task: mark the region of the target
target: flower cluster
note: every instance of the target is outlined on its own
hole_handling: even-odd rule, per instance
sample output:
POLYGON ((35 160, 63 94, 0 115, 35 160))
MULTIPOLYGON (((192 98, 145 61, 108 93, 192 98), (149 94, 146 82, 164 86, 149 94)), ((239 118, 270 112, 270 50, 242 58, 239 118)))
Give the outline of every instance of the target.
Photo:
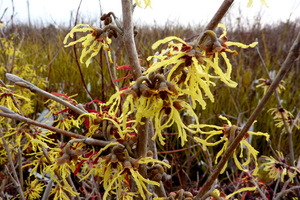
POLYGON ((275 181, 278 179, 280 179, 282 183, 283 182, 286 175, 290 178, 292 182, 293 182, 296 175, 299 174, 300 174, 300 170, 295 167, 288 165, 284 156, 282 152, 277 151, 278 157, 278 159, 273 158, 275 157, 269 156, 271 157, 266 156, 262 156, 260 159, 261 163, 261 166, 266 173, 263 173, 275 181))
POLYGON ((78 24, 67 34, 63 42, 67 48, 68 47, 74 45, 78 43, 82 43, 82 47, 83 49, 80 58, 80 62, 83 63, 83 59, 88 55, 89 55, 88 59, 85 62, 86 66, 88 67, 91 62, 91 59, 97 55, 102 47, 107 51, 111 62, 112 62, 111 57, 109 46, 110 42, 111 44, 111 39, 108 38, 106 32, 100 29, 98 29, 87 24, 78 24), (83 37, 82 37, 75 41, 71 42, 67 45, 68 38, 72 38, 74 37, 74 33, 81 32, 86 32, 89 31, 90 33, 83 37))
MULTIPOLYGON (((30 99, 21 95, 17 94, 16 93, 12 91, 13 86, 8 85, 5 87, 0 87, 0 105, 7 107, 10 110, 14 112, 19 113, 21 112, 20 107, 21 106, 27 107, 28 103, 30 106, 30 99)), ((29 112, 30 113, 32 110, 29 111, 29 112)))
MULTIPOLYGON (((74 127, 79 128, 80 123, 81 125, 81 120, 78 119, 78 114, 73 111, 65 106, 51 99, 50 99, 45 102, 45 103, 49 111, 45 118, 53 118, 53 121, 48 121, 52 123, 53 123, 55 127, 65 130, 69 130, 74 127)), ((77 95, 68 96, 64 94, 58 93, 51 93, 56 96, 57 96, 70 103, 74 105, 78 104, 76 100, 73 98, 77 95)))
POLYGON ((127 192, 129 187, 129 181, 132 176, 137 186, 138 192, 144 200, 146 197, 144 191, 146 191, 149 195, 153 195, 147 190, 147 184, 159 186, 160 179, 152 180, 144 178, 138 171, 140 164, 147 164, 151 166, 155 163, 158 165, 162 165, 167 167, 171 167, 167 163, 148 157, 136 159, 130 156, 129 152, 125 146, 119 143, 111 143, 104 148, 99 151, 92 154, 88 159, 90 163, 93 163, 92 167, 84 166, 82 172, 82 176, 81 181, 87 180, 91 175, 98 177, 101 177, 101 182, 105 191, 102 199, 106 199, 109 195, 123 196, 125 199, 125 196, 134 196, 134 193, 127 192), (111 146, 111 151, 106 155, 100 155, 107 149, 111 146))
POLYGON ((165 80, 164 76, 154 73, 152 73, 149 77, 143 76, 131 84, 130 87, 125 90, 120 91, 114 94, 107 103, 107 105, 112 105, 111 108, 116 114, 120 101, 120 97, 125 94, 127 96, 123 104, 122 115, 120 118, 124 128, 128 122, 128 116, 134 114, 135 121, 133 128, 137 126, 138 123, 143 123, 141 118, 149 118, 154 121, 155 131, 154 140, 157 136, 162 145, 166 144, 162 135, 163 130, 171 126, 175 123, 177 126, 179 132, 178 137, 181 138, 181 145, 184 145, 187 140, 186 130, 196 134, 196 130, 185 125, 182 121, 180 115, 180 111, 184 110, 187 114, 195 119, 196 124, 198 124, 198 118, 189 104, 183 100, 181 100, 177 92, 177 87, 169 81, 165 80))
POLYGON ((212 93, 210 90, 210 86, 215 84, 213 80, 215 79, 219 79, 230 87, 236 87, 237 84, 231 79, 232 66, 225 52, 238 53, 234 50, 229 49, 230 46, 236 46, 242 48, 254 47, 258 43, 256 42, 249 45, 245 45, 241 43, 228 41, 226 34, 226 27, 221 24, 218 26, 224 29, 223 33, 218 39, 214 31, 207 31, 200 37, 199 41, 195 41, 191 43, 187 43, 181 39, 173 36, 160 40, 153 44, 152 48, 155 49, 161 44, 168 43, 168 50, 162 50, 160 54, 149 57, 148 60, 152 59, 156 59, 160 61, 154 63, 145 73, 149 76, 153 72, 158 72, 162 73, 167 77, 166 79, 178 85, 178 93, 190 96, 192 103, 194 109, 197 101, 205 110, 206 105, 202 93, 204 93, 214 103, 214 98, 212 93), (219 55, 222 57, 227 67, 226 72, 223 72, 219 65, 220 65, 219 55), (211 75, 211 69, 214 71, 215 75, 211 75), (179 43, 171 42, 176 39, 179 43))
MULTIPOLYGON (((264 89, 264 95, 270 86, 272 82, 271 80, 267 79, 260 78, 260 79, 257 80, 263 82, 259 84, 255 87, 259 88, 260 87, 264 89)), ((280 93, 281 93, 282 90, 285 90, 285 87, 283 86, 284 82, 282 79, 281 81, 277 88, 276 89, 277 92, 280 93)))
POLYGON ((160 40, 153 44, 152 48, 155 49, 162 44, 168 43, 168 49, 164 50, 159 54, 149 57, 148 59, 158 60, 152 64, 144 73, 145 76, 139 77, 136 81, 131 83, 127 89, 119 91, 113 95, 106 104, 111 106, 112 112, 116 114, 118 110, 121 100, 121 96, 126 95, 126 98, 123 104, 122 115, 120 120, 124 128, 128 121, 128 116, 134 115, 135 122, 134 127, 139 123, 143 123, 141 118, 149 118, 154 121, 155 131, 154 140, 157 136, 162 145, 164 145, 164 138, 162 135, 163 130, 175 124, 178 130, 178 135, 181 140, 181 145, 184 145, 187 140, 186 130, 192 133, 199 131, 199 125, 198 118, 194 111, 198 102, 204 110, 206 106, 203 95, 207 96, 212 102, 215 100, 210 87, 215 85, 214 79, 219 79, 230 87, 236 87, 237 84, 231 80, 232 65, 227 57, 226 53, 238 53, 228 47, 235 46, 243 48, 253 47, 258 43, 255 42, 249 45, 245 45, 237 42, 229 42, 226 36, 226 26, 222 25, 218 25, 224 29, 223 33, 218 39, 214 31, 207 31, 200 37, 198 42, 188 43, 179 38, 173 36, 160 40), (180 116, 180 111, 185 111, 194 121, 196 125, 186 125, 182 120, 180 116), (223 59, 227 68, 226 73, 221 69, 219 56, 223 59), (187 96, 191 103, 186 103, 186 94, 187 96), (178 41, 178 43, 171 42, 174 40, 178 41))
MULTIPOLYGON (((294 118, 293 114, 285 109, 280 107, 281 108, 272 108, 267 111, 271 113, 275 122, 275 126, 279 128, 283 127, 284 125, 284 120, 290 128, 294 121, 293 118, 294 118)), ((297 124, 294 125, 298 128, 299 128, 297 124)))
MULTIPOLYGON (((195 140, 203 145, 204 150, 206 150, 207 146, 215 146, 223 142, 224 142, 223 146, 217 154, 215 159, 215 163, 218 163, 218 158, 222 156, 226 149, 234 139, 238 135, 241 130, 241 128, 237 126, 231 124, 231 122, 226 118, 220 115, 219 118, 228 122, 222 126, 210 125, 200 125, 202 129, 207 128, 216 129, 209 131, 201 131, 202 134, 208 135, 204 140, 199 137, 194 137, 195 140), (210 138, 217 135, 223 135, 219 140, 214 142, 210 142, 210 138)), ((258 170, 257 159, 258 151, 254 149, 251 145, 246 139, 251 135, 264 136, 268 142, 270 136, 266 133, 248 131, 245 136, 240 142, 240 153, 239 157, 242 158, 244 157, 244 146, 247 151, 247 157, 246 161, 241 164, 237 157, 237 153, 238 149, 235 149, 233 153, 233 158, 237 168, 243 171, 249 171, 242 167, 249 165, 251 161, 251 156, 254 160, 255 164, 255 169, 253 173, 255 175, 258 170)), ((225 171, 227 167, 227 162, 223 168, 221 174, 225 171)))

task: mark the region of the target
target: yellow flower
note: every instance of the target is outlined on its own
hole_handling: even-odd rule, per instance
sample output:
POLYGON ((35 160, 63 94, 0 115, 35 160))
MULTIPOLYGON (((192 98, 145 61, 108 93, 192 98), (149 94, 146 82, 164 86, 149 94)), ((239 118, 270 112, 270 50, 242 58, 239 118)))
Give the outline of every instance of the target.
POLYGON ((57 200, 69 200, 71 195, 71 197, 74 197, 80 195, 80 193, 74 192, 69 184, 65 179, 63 182, 64 185, 62 185, 59 183, 51 190, 50 195, 52 198, 50 199, 57 200))
MULTIPOLYGON (((259 79, 258 80, 258 81, 262 81, 263 82, 259 84, 255 87, 257 88, 262 87, 264 90, 264 96, 266 92, 270 86, 272 82, 268 79, 265 79, 261 78, 259 79)), ((280 83, 277 87, 276 90, 279 93, 281 93, 282 90, 285 90, 285 87, 283 85, 284 81, 282 79, 280 83)))
POLYGON ((149 157, 138 159, 133 158, 129 155, 129 151, 123 145, 116 143, 111 143, 92 156, 89 161, 93 163, 97 161, 89 170, 84 169, 85 175, 80 179, 83 180, 88 179, 91 175, 96 176, 100 176, 102 179, 101 185, 102 183, 105 192, 102 199, 107 199, 109 195, 115 194, 119 197, 121 196, 125 199, 130 199, 137 194, 140 194, 143 199, 146 198, 144 190, 150 195, 153 195, 147 190, 147 184, 159 186, 160 185, 158 182, 146 179, 138 171, 140 164, 146 164, 157 163, 170 167, 168 164, 158 160, 149 157), (131 176, 134 180, 138 189, 137 193, 127 193, 129 186, 129 182, 131 176), (107 149, 112 146, 111 151, 108 155, 103 156, 99 159, 100 154, 107 149))
MULTIPOLYGON (((293 121, 293 117, 294 117, 292 113, 283 108, 272 108, 268 110, 269 113, 270 111, 272 116, 273 114, 273 118, 275 122, 275 126, 279 128, 283 127, 284 125, 284 119, 287 122, 288 126, 291 126, 294 120, 293 121)), ((298 128, 298 126, 296 123, 296 127, 298 128)))
MULTIPOLYGON (((30 103, 30 99, 20 95, 13 92, 9 89, 4 87, 0 87, 0 105, 4 106, 11 110, 12 111, 17 112, 15 113, 20 113, 19 109, 17 108, 17 104, 16 106, 13 98, 15 98, 16 102, 17 103, 18 103, 22 102, 23 104, 30 103)), ((8 85, 7 87, 13 87, 8 85)))
POLYGON ((41 197, 41 193, 43 192, 45 185, 43 183, 39 183, 38 179, 34 179, 33 181, 29 182, 26 181, 27 185, 28 183, 28 187, 27 189, 24 193, 25 198, 30 199, 39 199, 41 197))
POLYGON ((260 160, 261 160, 261 165, 268 176, 276 181, 276 180, 280 178, 282 183, 283 182, 286 175, 292 180, 292 184, 294 180, 293 180, 297 173, 300 173, 300 169, 299 171, 296 167, 290 166, 287 164, 282 152, 277 151, 278 156, 280 160, 278 160, 276 159, 271 156, 270 157, 266 156, 262 156, 260 160))
POLYGON ((83 48, 80 59, 80 62, 83 63, 83 59, 89 54, 89 58, 85 61, 87 68, 90 63, 91 63, 91 59, 97 55, 103 45, 103 49, 107 51, 110 59, 110 62, 112 62, 111 57, 109 46, 111 42, 111 41, 101 29, 97 29, 87 24, 78 24, 67 34, 63 42, 65 44, 65 48, 78 43, 82 43, 82 48, 83 48), (66 45, 67 41, 69 37, 72 38, 74 37, 74 33, 79 32, 87 32, 87 31, 91 32, 85 36, 80 38, 75 41, 71 42, 70 43, 66 45))
POLYGON ((251 48, 255 47, 258 43, 259 42, 254 42, 248 45, 243 44, 238 42, 234 42, 228 41, 228 38, 226 37, 227 33, 226 26, 222 24, 218 24, 218 27, 220 27, 223 29, 223 33, 220 37, 216 39, 214 33, 208 32, 211 39, 207 41, 204 42, 204 44, 200 44, 200 47, 204 48, 203 54, 207 56, 210 56, 208 60, 206 57, 205 61, 209 63, 210 61, 214 62, 209 64, 214 68, 215 72, 223 82, 227 85, 231 87, 236 87, 236 83, 230 80, 230 76, 232 71, 232 66, 227 56, 226 52, 233 53, 236 55, 238 54, 236 50, 232 50, 228 48, 231 46, 236 46, 240 48, 247 48, 251 47, 251 48), (225 62, 227 67, 227 69, 226 73, 223 73, 223 72, 219 66, 218 68, 219 62, 219 53, 225 62))
MULTIPOLYGON (((143 8, 147 8, 149 6, 151 9, 151 0, 143 0, 145 4, 145 7, 143 8)), ((137 5, 137 6, 142 7, 142 3, 141 0, 135 0, 135 1, 137 5)))
POLYGON ((149 57, 148 60, 156 58, 159 62, 154 62, 150 68, 144 73, 149 77, 151 73, 156 72, 167 74, 167 80, 175 83, 178 87, 178 94, 186 94, 190 96, 194 109, 197 101, 205 110, 206 104, 201 94, 204 93, 213 103, 214 99, 212 92, 210 90, 210 85, 214 86, 216 84, 211 79, 219 79, 230 87, 236 87, 238 84, 231 80, 232 66, 226 54, 228 52, 237 54, 237 51, 229 49, 229 46, 236 46, 241 48, 256 47, 257 42, 247 45, 241 43, 228 41, 226 36, 227 32, 225 26, 221 24, 218 26, 224 29, 223 33, 218 39, 213 31, 207 31, 200 37, 199 44, 196 45, 196 41, 188 43, 177 37, 171 36, 156 42, 152 45, 152 49, 155 49, 162 44, 168 43, 168 48, 165 50, 163 49, 160 54, 149 57), (227 67, 226 72, 223 72, 219 65, 219 57, 223 58, 227 67), (212 67, 214 74, 211 74, 210 70, 212 67), (178 42, 176 44, 173 40, 178 42))
POLYGON ((12 63, 12 59, 21 58, 24 56, 22 52, 17 48, 16 47, 15 49, 16 45, 14 41, 19 38, 14 34, 10 34, 9 37, 5 38, 0 38, 0 42, 2 47, 0 51, 2 53, 7 56, 9 64, 11 61, 12 63))
MULTIPOLYGON (((253 0, 249 0, 248 4, 247 5, 248 8, 251 7, 251 6, 253 2, 253 0)), ((269 7, 266 2, 265 0, 261 0, 261 3, 267 7, 269 7)))
MULTIPOLYGON (((227 124, 223 125, 223 127, 218 126, 214 125, 200 125, 200 128, 208 128, 217 129, 215 130, 209 131, 207 132, 201 131, 202 134, 205 134, 209 136, 204 139, 202 139, 198 137, 194 137, 195 140, 203 145, 203 149, 206 150, 207 146, 215 146, 223 142, 224 142, 222 149, 218 152, 216 156, 215 163, 219 162, 218 161, 218 158, 222 156, 226 149, 234 139, 236 136, 241 130, 241 128, 231 124, 231 122, 226 118, 222 116, 219 116, 220 119, 227 121, 227 124), (223 135, 219 141, 213 142, 209 142, 209 139, 216 135, 222 135, 223 133, 223 135)), ((243 159, 243 154, 244 146, 247 150, 247 160, 243 163, 241 164, 236 155, 237 150, 235 149, 233 153, 233 158, 236 165, 238 169, 245 171, 247 171, 241 166, 245 166, 249 165, 252 156, 255 162, 255 169, 253 173, 254 175, 256 174, 258 170, 257 165, 257 156, 259 152, 252 147, 251 145, 246 139, 251 135, 263 136, 266 137, 266 141, 268 141, 270 136, 267 133, 257 132, 248 131, 245 136, 240 142, 240 153, 239 157, 243 159)), ((221 172, 222 173, 224 172, 227 166, 227 161, 221 172)))
MULTIPOLYGON (((60 160, 63 156, 65 152, 64 151, 63 149, 59 148, 52 148, 48 153, 49 159, 51 160, 52 164, 47 165, 47 166, 44 171, 46 173, 50 173, 51 177, 55 182, 59 182, 58 178, 56 177, 55 170, 60 175, 63 180, 64 180, 72 173, 70 172, 74 172, 76 168, 77 161, 76 159, 72 159, 72 157, 65 158, 66 160, 64 161, 60 160)), ((72 148, 74 148, 80 150, 82 146, 80 145, 77 146, 72 148)), ((78 153, 77 155, 74 156, 78 156, 78 153)))
MULTIPOLYGON (((154 121, 155 131, 154 139, 158 137, 159 141, 163 146, 165 143, 162 135, 162 131, 167 128, 172 126, 174 124, 176 125, 179 133, 178 136, 181 140, 181 145, 183 146, 187 140, 187 136, 186 131, 194 133, 197 131, 184 124, 180 116, 180 111, 184 110, 187 114, 195 119, 196 124, 198 124, 198 118, 190 105, 183 100, 178 99, 180 98, 177 92, 177 87, 172 83, 168 81, 167 82, 161 74, 151 75, 150 78, 143 76, 139 78, 136 82, 133 82, 127 90, 120 91, 113 95, 107 103, 107 105, 111 105, 111 109, 117 110, 119 106, 120 98, 122 94, 128 94, 123 104, 122 114, 120 117, 124 131, 128 123, 129 122, 135 123, 130 127, 134 129, 138 123, 142 124, 142 118, 149 118, 154 121), (133 113, 135 117, 135 121, 129 121, 129 118, 133 113)), ((114 114, 116 111, 112 111, 114 114)))
MULTIPOLYGON (((50 99, 45 102, 46 103, 49 110, 49 112, 46 116, 44 116, 49 118, 51 114, 53 116, 55 120, 51 121, 53 122, 55 127, 66 130, 69 130, 75 127, 78 128, 81 123, 81 120, 77 118, 78 115, 69 108, 61 104, 56 101, 50 99)), ((63 94, 57 93, 52 93, 55 95, 60 97, 64 100, 74 105, 75 104, 76 105, 77 103, 75 99, 72 98, 77 95, 68 96, 63 94)))
POLYGON ((28 154, 27 155, 31 156, 35 159, 31 161, 30 160, 28 164, 24 164, 23 166, 24 170, 26 168, 31 168, 30 175, 30 176, 32 175, 37 176, 37 173, 41 174, 44 178, 44 171, 45 169, 48 165, 49 164, 45 156, 44 157, 44 153, 40 151, 40 152, 28 154))
POLYGON ((168 72, 166 80, 178 85, 177 89, 179 94, 186 94, 191 97, 193 109, 194 107, 195 109, 197 101, 205 110, 206 103, 203 99, 202 91, 213 103, 214 97, 210 90, 210 85, 216 85, 210 80, 213 76, 208 73, 209 65, 208 67, 204 65, 204 58, 200 51, 192 49, 192 45, 188 44, 181 39, 173 36, 158 41, 152 45, 152 49, 156 49, 160 45, 164 43, 168 43, 168 50, 162 50, 160 54, 149 57, 148 60, 154 58, 159 59, 159 62, 153 63, 151 67, 147 69, 145 73, 149 78, 150 74, 162 68, 164 70, 168 72), (176 40, 180 43, 173 43, 172 40, 176 40))
MULTIPOLYGON (((35 152, 42 151, 41 147, 49 148, 48 144, 55 144, 52 139, 48 137, 53 133, 51 131, 47 131, 47 133, 44 132, 44 129, 35 126, 31 126, 22 122, 18 124, 16 128, 10 128, 9 131, 9 135, 7 134, 5 135, 6 137, 10 135, 15 135, 16 139, 16 145, 19 147, 23 147, 21 151, 25 151, 25 150, 29 151, 33 150, 35 152), (26 138, 26 140, 23 139, 26 138)), ((32 152, 28 152, 26 153, 30 153, 32 152)))

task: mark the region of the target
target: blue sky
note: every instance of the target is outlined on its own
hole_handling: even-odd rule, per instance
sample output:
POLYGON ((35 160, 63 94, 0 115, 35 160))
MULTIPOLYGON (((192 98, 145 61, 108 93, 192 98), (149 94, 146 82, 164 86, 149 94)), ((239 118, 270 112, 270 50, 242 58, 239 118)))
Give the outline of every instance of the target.
MULTIPOLYGON (((191 25, 198 24, 205 24, 214 14, 223 0, 213 0, 209 1, 205 0, 152 0, 152 8, 142 9, 144 8, 137 8, 134 13, 134 20, 138 23, 156 24, 163 25, 168 21, 172 23, 179 23, 187 25, 189 22, 191 25)), ((80 0, 13 0, 15 12, 14 22, 20 22, 27 23, 28 21, 27 2, 29 2, 30 18, 33 23, 41 23, 45 24, 49 23, 64 24, 69 24, 71 13, 75 14, 79 4, 80 0)), ((300 0, 266 0, 269 6, 269 8, 261 4, 260 0, 253 0, 253 4, 251 8, 247 8, 248 0, 235 0, 234 6, 231 8, 230 15, 234 18, 240 16, 246 19, 253 20, 259 12, 262 16, 262 23, 274 23, 281 20, 285 22, 290 15, 291 14, 291 19, 300 18, 300 0)), ((103 12, 114 11, 118 17, 121 17, 121 0, 83 0, 80 10, 80 15, 85 19, 94 21, 100 18, 100 4, 103 12)), ((12 0, 0 0, 0 16, 1 16, 5 8, 8 8, 2 21, 9 21, 13 11, 12 0)))

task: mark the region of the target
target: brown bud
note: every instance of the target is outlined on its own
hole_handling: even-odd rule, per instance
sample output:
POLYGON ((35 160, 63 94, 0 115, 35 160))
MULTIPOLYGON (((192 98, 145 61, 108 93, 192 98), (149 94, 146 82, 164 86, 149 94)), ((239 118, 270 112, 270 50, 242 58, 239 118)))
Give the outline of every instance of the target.
POLYGON ((107 38, 112 38, 114 36, 112 32, 110 30, 107 35, 109 37, 107 38))
POLYGON ((106 17, 104 21, 104 25, 108 25, 112 22, 112 18, 109 16, 107 17, 106 17))
POLYGON ((131 159, 130 161, 132 166, 133 166, 134 169, 138 169, 139 168, 139 164, 137 159, 131 159))
POLYGON ((132 165, 130 161, 126 160, 124 162, 124 169, 128 168, 126 169, 132 169, 132 165))
POLYGON ((57 165, 59 166, 65 163, 69 163, 70 161, 71 160, 69 155, 65 153, 64 155, 63 153, 63 156, 59 158, 57 158, 57 165))
POLYGON ((147 153, 147 157, 153 157, 153 152, 150 150, 148 150, 147 153))
POLYGON ((118 36, 118 35, 116 31, 114 30, 109 30, 108 35, 109 38, 115 37, 116 39, 118 36))
POLYGON ((116 39, 118 36, 118 35, 117 31, 113 30, 112 29, 113 35, 116 39))
POLYGON ((191 192, 185 191, 184 193, 184 197, 187 198, 193 198, 193 194, 191 192))
POLYGON ((103 120, 99 118, 95 118, 93 121, 93 124, 97 125, 101 123, 103 120))
POLYGON ((162 177, 162 174, 159 174, 159 173, 155 175, 152 179, 152 180, 157 182, 161 181, 162 177))
POLYGON ((173 102, 173 107, 174 105, 175 109, 180 110, 182 109, 182 107, 180 103, 180 100, 177 100, 173 102))
POLYGON ((104 21, 106 19, 107 15, 108 14, 103 14, 100 19, 102 21, 104 21))
POLYGON ((172 82, 168 81, 166 81, 166 86, 167 84, 168 90, 169 90, 175 94, 176 95, 178 95, 178 93, 176 89, 174 84, 172 82))
POLYGON ((161 180, 162 182, 166 182, 168 179, 167 174, 165 172, 162 176, 161 180))

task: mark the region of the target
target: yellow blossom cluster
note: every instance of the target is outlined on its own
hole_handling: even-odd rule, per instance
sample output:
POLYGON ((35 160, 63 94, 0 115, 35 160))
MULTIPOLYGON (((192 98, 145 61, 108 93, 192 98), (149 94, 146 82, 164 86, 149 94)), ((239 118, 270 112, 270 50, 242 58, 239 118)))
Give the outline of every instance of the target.
POLYGON ((103 47, 103 49, 107 51, 110 59, 110 62, 112 62, 111 57, 109 46, 110 42, 111 44, 111 40, 107 37, 106 33, 99 29, 97 29, 87 24, 77 24, 65 37, 65 38, 63 42, 67 48, 68 47, 74 45, 78 43, 82 43, 82 50, 80 58, 80 62, 83 63, 83 59, 87 56, 89 56, 87 60, 85 62, 86 66, 88 67, 91 62, 91 59, 97 55, 102 47, 103 47), (73 39, 74 38, 74 34, 80 32, 87 32, 87 31, 91 32, 85 36, 80 38, 75 41, 71 42, 68 45, 67 42, 69 38, 73 39))
MULTIPOLYGON (((219 118, 228 122, 222 126, 210 125, 204 124, 200 125, 202 129, 209 128, 214 130, 208 131, 201 131, 201 135, 208 135, 205 139, 195 136, 194 139, 203 145, 204 151, 209 146, 215 146, 219 144, 223 143, 223 147, 218 152, 215 159, 215 165, 218 161, 218 160, 223 154, 227 148, 234 139, 239 133, 241 130, 241 128, 234 125, 225 117, 219 115, 219 118), (213 136, 222 135, 220 139, 216 141, 212 139, 213 136), (209 141, 213 140, 213 142, 209 141)), ((236 165, 238 169, 243 171, 247 171, 249 170, 242 168, 249 165, 251 161, 251 158, 253 158, 256 166, 253 173, 254 175, 257 174, 258 168, 257 159, 258 151, 254 149, 251 144, 247 140, 250 135, 263 136, 267 139, 265 140, 268 141, 270 136, 266 133, 248 131, 244 138, 240 141, 239 156, 240 158, 244 158, 244 146, 247 151, 246 153, 247 157, 246 161, 242 163, 239 160, 237 156, 238 149, 235 149, 233 153, 233 158, 236 165)), ((222 174, 226 170, 228 161, 223 168, 221 172, 222 174)))

